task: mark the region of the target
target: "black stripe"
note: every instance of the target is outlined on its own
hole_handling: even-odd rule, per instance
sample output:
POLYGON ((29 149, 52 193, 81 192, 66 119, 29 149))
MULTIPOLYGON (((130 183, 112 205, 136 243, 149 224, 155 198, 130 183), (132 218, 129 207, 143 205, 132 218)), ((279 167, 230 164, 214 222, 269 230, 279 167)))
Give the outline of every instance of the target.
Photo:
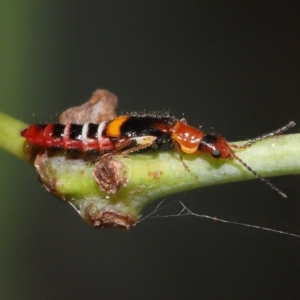
POLYGON ((96 139, 98 137, 97 132, 98 132, 98 128, 100 124, 96 124, 90 123, 88 124, 87 137, 87 138, 94 139, 96 139))
POLYGON ((215 135, 209 134, 205 134, 201 141, 200 145, 204 145, 209 147, 211 148, 213 146, 217 143, 217 137, 215 135))
POLYGON ((64 129, 65 129, 65 125, 59 124, 54 124, 54 126, 52 136, 55 137, 59 138, 63 137, 64 129))
POLYGON ((72 140, 82 140, 82 131, 83 125, 73 124, 70 125, 69 139, 72 140))
POLYGON ((164 124, 168 125, 173 126, 175 122, 175 119, 168 117, 157 118, 149 116, 143 117, 130 116, 121 126, 120 129, 121 136, 128 137, 144 136, 147 135, 159 136, 163 133, 161 131, 157 129, 156 125, 159 124, 164 124))

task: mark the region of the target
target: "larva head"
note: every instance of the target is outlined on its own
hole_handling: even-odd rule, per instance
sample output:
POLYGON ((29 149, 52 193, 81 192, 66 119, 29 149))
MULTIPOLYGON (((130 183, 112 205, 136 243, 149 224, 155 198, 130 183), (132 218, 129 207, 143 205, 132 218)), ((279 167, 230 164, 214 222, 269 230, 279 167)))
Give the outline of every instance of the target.
POLYGON ((235 156, 231 148, 227 142, 222 136, 218 135, 206 134, 202 139, 199 146, 198 150, 201 151, 205 152, 211 155, 212 157, 217 158, 234 158, 235 156))
POLYGON ((199 151, 203 151, 210 154, 212 157, 217 158, 229 158, 235 159, 239 162, 251 173, 257 178, 262 181, 268 185, 274 190, 279 193, 282 197, 286 198, 287 196, 270 182, 270 181, 266 179, 261 176, 244 162, 244 161, 237 156, 235 154, 227 142, 222 136, 218 135, 205 135, 201 141, 200 145, 199 146, 199 151))

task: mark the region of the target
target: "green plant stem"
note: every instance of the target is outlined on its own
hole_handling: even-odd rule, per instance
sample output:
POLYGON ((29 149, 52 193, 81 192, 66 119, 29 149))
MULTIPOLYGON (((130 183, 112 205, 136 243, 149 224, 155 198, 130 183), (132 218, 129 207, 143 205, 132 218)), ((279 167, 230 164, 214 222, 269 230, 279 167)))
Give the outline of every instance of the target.
POLYGON ((2 148, 8 152, 22 159, 25 159, 24 144, 24 140, 20 135, 20 131, 25 128, 26 128, 26 124, 11 117, 5 114, 0 111, 0 148, 2 148))
MULTIPOLYGON (((128 216, 137 221, 143 207, 149 203, 161 197, 175 193, 205 186, 244 180, 256 178, 236 160, 220 159, 214 159, 205 154, 182 155, 191 172, 188 172, 175 152, 171 152, 136 154, 132 154, 126 157, 119 155, 114 156, 123 164, 123 170, 128 181, 127 185, 120 188, 116 194, 108 194, 100 190, 93 177, 94 165, 87 161, 66 158, 63 152, 50 157, 43 161, 43 168, 38 170, 40 175, 48 190, 60 198, 73 204, 81 215, 85 217, 87 207, 92 205, 95 213, 105 210, 128 216)), ((247 149, 235 151, 237 155, 253 169, 264 177, 296 174, 300 174, 300 134, 291 134, 267 139, 256 143, 247 149)), ((0 147, 21 158, 25 158, 24 149, 24 139, 17 136, 17 132, 26 125, 0 113, 0 147)), ((268 187, 262 183, 262 188, 268 187)))

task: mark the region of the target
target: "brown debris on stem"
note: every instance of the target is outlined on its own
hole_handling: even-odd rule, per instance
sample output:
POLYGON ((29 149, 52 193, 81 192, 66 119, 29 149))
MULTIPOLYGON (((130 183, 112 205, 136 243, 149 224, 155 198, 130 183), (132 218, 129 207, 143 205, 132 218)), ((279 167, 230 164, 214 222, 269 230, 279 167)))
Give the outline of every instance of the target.
POLYGON ((101 190, 111 194, 115 194, 122 186, 126 186, 128 182, 128 178, 126 176, 126 171, 122 163, 111 154, 107 154, 102 156, 99 162, 95 164, 93 175, 101 190))
POLYGON ((65 111, 60 115, 59 122, 65 125, 71 123, 75 124, 94 123, 98 123, 110 120, 116 117, 115 109, 117 105, 118 101, 116 96, 112 93, 106 90, 102 89, 98 89, 92 94, 91 98, 87 102, 80 106, 70 108, 65 111))
POLYGON ((102 229, 107 228, 113 228, 128 229, 132 226, 135 225, 136 221, 132 216, 123 214, 116 213, 115 211, 111 210, 103 210, 95 209, 93 203, 90 203, 85 209, 84 214, 84 218, 85 220, 96 228, 102 229))

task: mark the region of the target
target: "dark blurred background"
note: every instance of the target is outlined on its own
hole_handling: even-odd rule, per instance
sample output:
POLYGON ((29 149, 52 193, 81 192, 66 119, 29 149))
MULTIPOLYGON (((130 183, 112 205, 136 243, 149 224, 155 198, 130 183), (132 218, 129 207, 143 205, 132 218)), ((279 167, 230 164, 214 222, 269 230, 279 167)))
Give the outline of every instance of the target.
MULTIPOLYGON (((54 121, 64 109, 85 102, 96 88, 107 88, 119 97, 119 112, 170 109, 172 114, 180 117, 184 115, 191 124, 218 132, 230 140, 246 139, 277 128, 291 120, 300 123, 300 1, 85 1, 0 1, 0 110, 28 123, 54 121)), ((266 231, 191 217, 147 219, 128 231, 109 230, 97 231, 83 222, 69 205, 63 204, 45 192, 37 180, 37 175, 29 165, 1 150, 0 197, 0 234, 1 238, 0 299, 274 299, 296 299, 300 294, 300 239, 266 231)), ((290 196, 286 201, 258 180, 200 189, 168 197, 173 213, 179 206, 175 203, 182 200, 193 212, 300 234, 300 218, 299 175, 271 179, 273 183, 290 196)), ((146 210, 152 211, 158 202, 146 210)), ((299 126, 291 132, 300 131, 299 126)))

